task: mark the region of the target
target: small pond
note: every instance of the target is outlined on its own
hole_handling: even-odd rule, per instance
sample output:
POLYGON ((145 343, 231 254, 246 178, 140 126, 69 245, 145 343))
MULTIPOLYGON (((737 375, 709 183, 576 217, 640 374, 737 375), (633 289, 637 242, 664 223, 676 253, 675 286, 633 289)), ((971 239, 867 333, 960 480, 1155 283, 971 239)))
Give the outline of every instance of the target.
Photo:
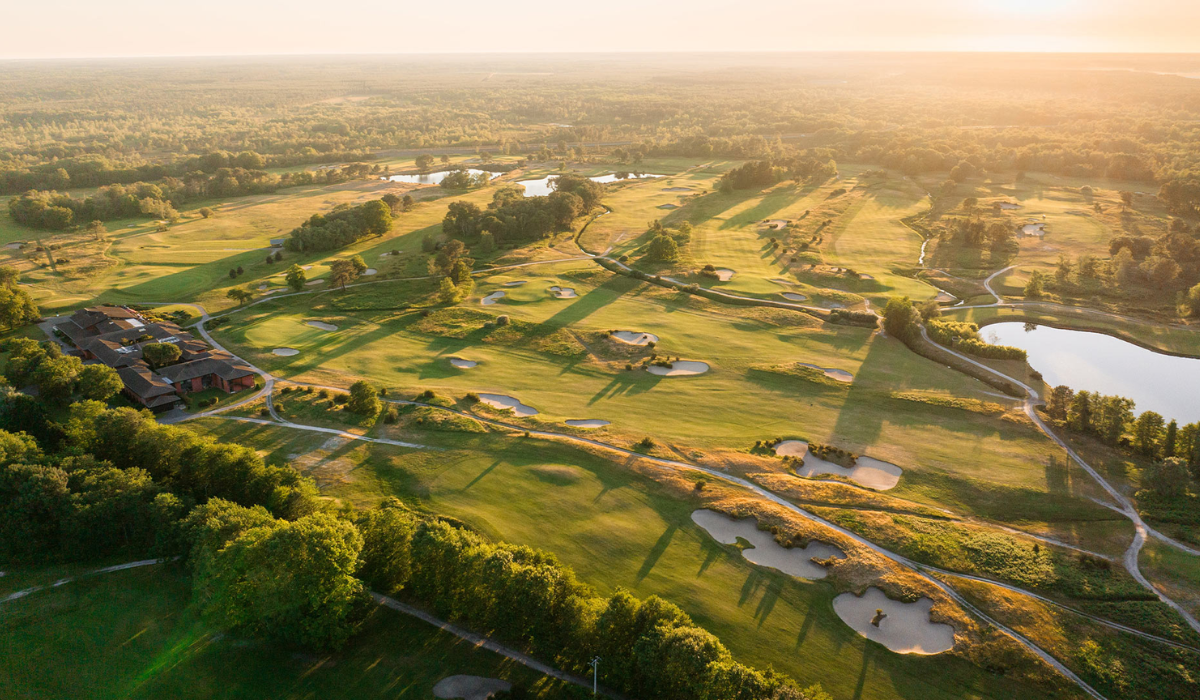
MULTIPOLYGON (((526 197, 541 196, 547 196, 555 191, 551 181, 559 175, 551 175, 544 178, 518 181, 518 184, 522 186, 526 197)), ((629 179, 650 179, 662 177, 661 175, 645 174, 625 174, 624 178, 619 178, 615 173, 588 178, 599 183, 609 183, 629 179)))
POLYGON ((1003 322, 986 326, 979 332, 986 341, 1026 349, 1030 366, 1041 373, 1049 386, 1066 385, 1077 391, 1084 390, 1127 397, 1136 403, 1136 412, 1155 411, 1169 420, 1176 419, 1180 425, 1200 420, 1200 359, 1165 355, 1101 333, 1029 325, 1018 322, 1003 322))

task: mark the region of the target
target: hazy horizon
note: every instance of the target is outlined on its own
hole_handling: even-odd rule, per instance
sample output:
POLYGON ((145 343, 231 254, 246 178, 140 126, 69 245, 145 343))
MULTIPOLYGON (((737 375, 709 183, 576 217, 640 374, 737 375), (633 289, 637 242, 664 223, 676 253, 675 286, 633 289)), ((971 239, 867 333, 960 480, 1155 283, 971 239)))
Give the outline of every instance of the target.
POLYGON ((54 17, 52 41, 41 31, 11 32, 0 51, 2 59, 36 59, 246 56, 587 53, 955 52, 1200 54, 1200 4, 1183 0, 914 0, 899 2, 873 0, 833 7, 810 1, 766 0, 736 7, 713 0, 643 2, 615 0, 587 7, 533 0, 514 6, 465 0, 451 7, 377 0, 345 0, 339 3, 213 0, 200 11, 182 4, 175 6, 141 0, 118 0, 102 5, 83 5, 65 0, 49 0, 8 9, 9 27, 37 27, 54 17))

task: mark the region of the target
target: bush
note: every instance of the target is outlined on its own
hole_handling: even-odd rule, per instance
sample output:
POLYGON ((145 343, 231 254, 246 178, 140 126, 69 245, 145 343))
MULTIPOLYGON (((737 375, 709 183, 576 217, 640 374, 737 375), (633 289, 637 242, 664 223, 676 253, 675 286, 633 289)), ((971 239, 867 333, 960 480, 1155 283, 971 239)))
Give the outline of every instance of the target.
POLYGON ((936 319, 930 319, 926 325, 931 338, 940 344, 957 349, 962 352, 989 359, 1025 361, 1026 351, 1014 347, 988 344, 978 337, 979 328, 977 324, 936 319))
POLYGON ((339 393, 333 396, 333 403, 340 405, 344 405, 348 403, 350 399, 350 395, 345 393, 339 393))
POLYGON ((501 315, 496 318, 496 326, 505 326, 509 325, 511 321, 509 315, 501 315))

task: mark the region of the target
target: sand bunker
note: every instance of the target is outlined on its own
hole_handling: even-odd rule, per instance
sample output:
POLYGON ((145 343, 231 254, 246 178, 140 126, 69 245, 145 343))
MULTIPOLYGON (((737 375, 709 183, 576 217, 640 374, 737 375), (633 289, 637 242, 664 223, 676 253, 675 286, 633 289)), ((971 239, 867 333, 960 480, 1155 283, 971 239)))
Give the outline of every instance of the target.
POLYGON ((467 675, 454 675, 442 679, 434 686, 433 691, 434 696, 441 699, 486 700, 498 692, 505 692, 511 690, 511 683, 498 679, 467 675))
POLYGON ((735 544, 739 538, 748 541, 753 547, 742 550, 742 556, 752 563, 775 569, 799 578, 810 579, 821 579, 827 575, 827 570, 812 559, 845 558, 844 552, 834 546, 812 540, 805 548, 786 548, 779 544, 770 532, 759 530, 754 519, 735 519, 723 513, 705 509, 693 511, 691 519, 721 544, 735 544))
POLYGON ((808 453, 808 445, 805 441, 789 440, 778 444, 775 449, 777 455, 803 458, 804 464, 796 470, 797 476, 810 477, 826 474, 837 475, 848 478, 865 487, 877 490, 887 490, 896 487, 903 470, 895 465, 872 458, 863 456, 858 457, 854 467, 848 468, 823 460, 808 453))
POLYGON ((689 187, 676 186, 668 187, 663 189, 664 192, 689 192, 693 189, 689 187))
POLYGON ((292 348, 283 347, 285 348, 276 348, 272 350, 273 354, 286 357, 298 355, 299 354, 299 350, 292 348))
POLYGON ((378 274, 378 270, 374 268, 368 268, 361 273, 365 276, 370 276, 378 274))
POLYGON ((12 242, 5 245, 4 248, 12 250, 19 249, 25 244, 21 242, 12 242))
POLYGON ((859 277, 860 280, 873 280, 875 279, 872 275, 864 273, 859 273, 858 277, 859 277))
POLYGON ((852 592, 846 592, 834 598, 833 605, 836 614, 849 626, 866 638, 884 645, 895 653, 928 655, 942 653, 954 647, 954 628, 947 624, 930 622, 929 614, 934 602, 929 598, 922 598, 913 603, 905 603, 891 599, 879 588, 869 587, 861 598, 852 592), (878 615, 878 611, 883 611, 877 625, 872 622, 878 615))
POLYGON ((795 283, 789 280, 782 278, 772 278, 767 281, 786 286, 791 286, 795 284, 795 283))
POLYGON ((460 358, 450 358, 449 361, 452 366, 461 369, 468 369, 476 367, 478 363, 477 361, 473 361, 460 358))
POLYGON ((833 368, 826 368, 807 363, 797 362, 798 365, 812 368, 820 370, 828 377, 832 378, 838 381, 848 383, 853 381, 853 375, 844 370, 833 368))
POLYGON ((1045 236, 1045 223, 1030 223, 1024 225, 1022 228, 1022 234, 1026 236, 1045 236))
POLYGON ((326 283, 326 279, 317 279, 306 282, 306 286, 313 286, 322 284, 326 283))
POLYGON ((507 295, 505 291, 496 291, 487 295, 481 299, 481 305, 493 305, 501 298, 507 295))
POLYGON ((549 287, 549 291, 553 293, 556 298, 562 299, 575 298, 578 296, 573 288, 565 287, 560 287, 556 285, 549 287))
POLYGON ((709 364, 697 361, 681 361, 673 362, 670 367, 666 367, 658 365, 651 365, 646 369, 651 373, 660 376, 689 376, 703 374, 709 370, 709 364))
POLYGON ((790 292, 784 292, 780 295, 791 301, 798 302, 802 302, 807 300, 807 296, 803 294, 796 293, 790 292))
POLYGON ((1022 208, 1021 205, 1013 203, 1007 202, 999 202, 997 205, 999 209, 1006 210, 1014 210, 1022 208))
POLYGON ((956 301, 958 299, 956 297, 944 291, 940 291, 935 298, 934 301, 940 304, 943 303, 948 303, 956 301))
POLYGON ((480 401, 485 404, 493 408, 503 410, 508 409, 512 411, 514 415, 524 417, 537 415, 540 411, 522 403, 518 400, 510 396, 484 393, 479 395, 480 401))
POLYGON ((611 335, 614 339, 627 344, 640 346, 658 342, 659 337, 653 334, 628 331, 614 331, 611 335))
POLYGON ((331 324, 319 321, 309 321, 306 325, 326 331, 334 331, 338 330, 338 326, 331 324))
POLYGON ((566 425, 573 427, 593 429, 603 427, 609 425, 609 421, 597 419, 570 419, 565 421, 566 425))
POLYGON ((667 210, 671 210, 679 208, 679 206, 675 204, 669 203, 664 204, 660 205, 656 208, 667 210))
POLYGON ((723 268, 719 268, 714 271, 719 281, 728 281, 734 276, 735 272, 734 270, 723 268))
POLYGON ((501 286, 506 287, 514 287, 521 286, 527 284, 528 280, 517 280, 513 281, 504 282, 501 286))
POLYGON ((785 228, 790 223, 788 220, 776 219, 772 219, 770 220, 766 220, 762 223, 768 228, 778 230, 785 228))

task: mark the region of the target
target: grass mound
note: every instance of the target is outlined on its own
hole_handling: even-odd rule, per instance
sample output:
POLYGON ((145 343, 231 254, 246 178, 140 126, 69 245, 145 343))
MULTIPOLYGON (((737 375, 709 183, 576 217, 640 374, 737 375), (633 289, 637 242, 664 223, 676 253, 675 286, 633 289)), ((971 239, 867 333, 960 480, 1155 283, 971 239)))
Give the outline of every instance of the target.
POLYGON ((565 357, 575 357, 584 355, 586 351, 582 344, 569 333, 559 327, 513 319, 506 325, 495 324, 496 317, 483 311, 456 307, 438 310, 423 318, 412 326, 413 330, 423 333, 462 340, 469 340, 508 346, 528 347, 540 352, 565 357))

